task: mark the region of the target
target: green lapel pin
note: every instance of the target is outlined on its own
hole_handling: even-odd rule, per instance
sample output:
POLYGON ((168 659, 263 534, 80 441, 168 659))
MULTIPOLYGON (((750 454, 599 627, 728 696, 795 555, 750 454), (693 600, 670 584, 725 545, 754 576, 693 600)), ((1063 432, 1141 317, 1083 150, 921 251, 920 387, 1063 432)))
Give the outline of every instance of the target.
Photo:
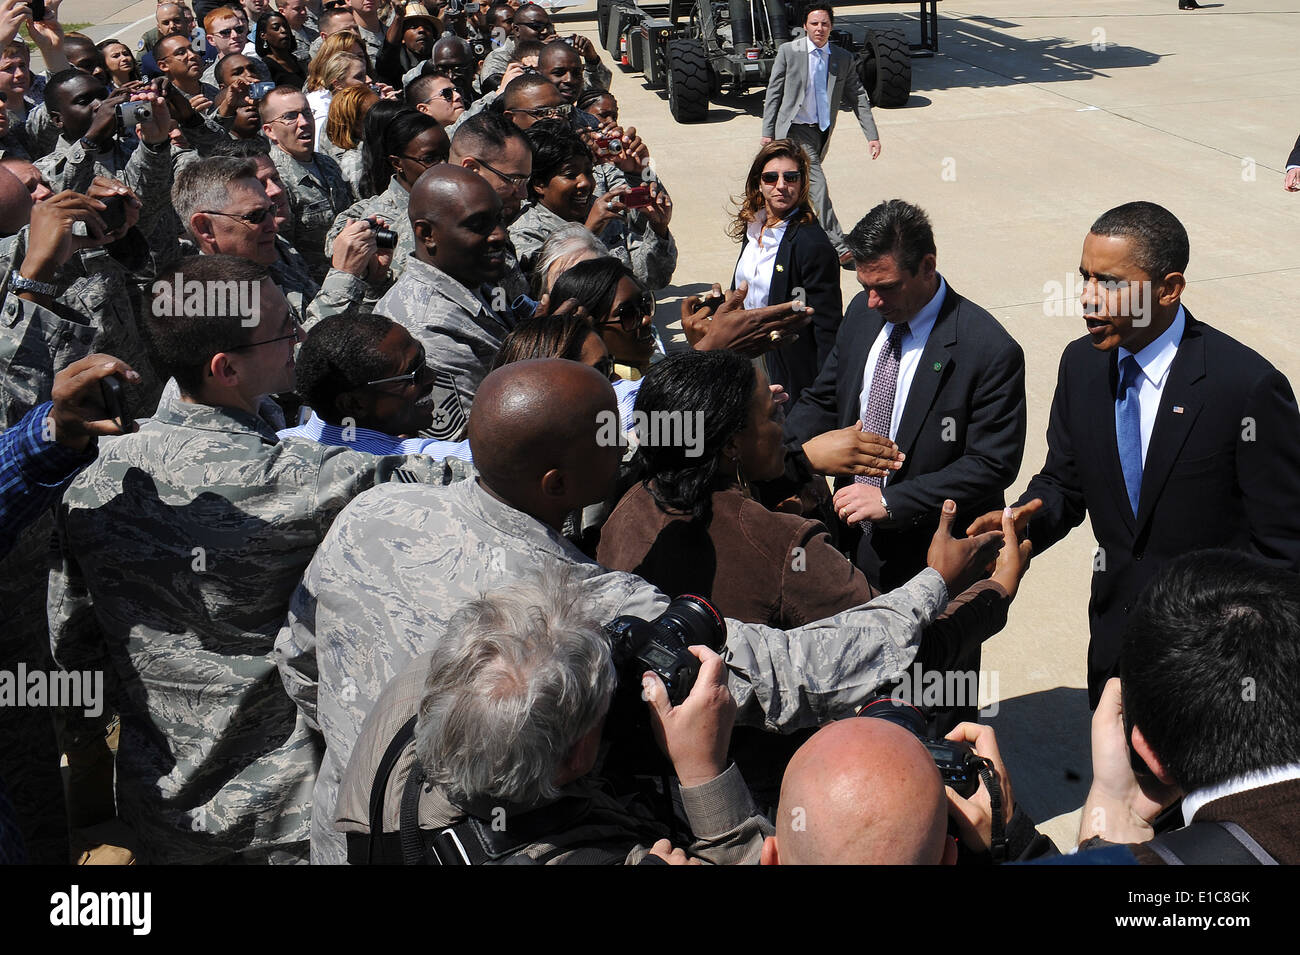
POLYGON ((940 372, 942 368, 942 362, 936 361, 933 365, 933 370, 936 372, 940 372))

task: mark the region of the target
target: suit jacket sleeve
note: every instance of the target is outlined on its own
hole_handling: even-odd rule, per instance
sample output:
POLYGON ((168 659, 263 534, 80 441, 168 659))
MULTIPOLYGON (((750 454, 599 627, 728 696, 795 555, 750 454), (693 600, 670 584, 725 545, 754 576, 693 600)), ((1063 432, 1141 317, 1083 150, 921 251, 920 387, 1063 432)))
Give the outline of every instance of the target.
POLYGON ((996 354, 971 356, 985 365, 972 396, 967 429, 965 452, 961 457, 939 470, 907 478, 895 487, 887 485, 885 491, 893 517, 892 525, 902 524, 937 513, 946 499, 976 501, 1002 491, 1015 479, 1023 456, 1027 417, 1023 350, 1014 341, 1010 341, 996 354))
POLYGON ((850 68, 847 72, 844 85, 843 100, 844 105, 854 109, 864 134, 868 141, 875 141, 880 138, 872 115, 869 95, 863 86, 856 70, 850 60, 850 68))
POLYGON ((806 388, 790 410, 785 426, 786 445, 800 446, 814 437, 838 427, 838 401, 837 394, 839 378, 838 363, 848 323, 842 323, 833 346, 813 384, 806 388))
POLYGON ((1242 492, 1254 550, 1266 559, 1286 564, 1294 571, 1300 571, 1300 416, 1292 389, 1284 375, 1274 369, 1259 381, 1249 398, 1238 439, 1237 482, 1242 492))
POLYGON ((1071 385, 1069 379, 1069 348, 1061 359, 1058 374, 1058 382, 1051 407, 1047 437, 1048 453, 1043 468, 1029 483, 1017 506, 1037 498, 1043 500, 1043 506, 1028 525, 1028 535, 1037 554, 1052 545, 1081 523, 1086 511, 1086 500, 1078 474, 1073 436, 1069 429, 1069 405, 1071 385))
POLYGON ((791 297, 798 297, 793 288, 802 287, 805 291, 807 304, 813 308, 812 325, 803 334, 812 333, 817 353, 817 369, 823 368, 831 355, 842 319, 843 304, 837 255, 825 233, 813 222, 801 226, 796 234, 792 257, 795 267, 794 273, 797 283, 791 289, 791 297))
POLYGON ((783 99, 788 46, 783 44, 779 47, 767 88, 764 102, 762 136, 775 139, 777 120, 783 99))
POLYGON ((1299 136, 1288 158, 1286 165, 1288 169, 1294 166, 1300 166, 1300 138, 1299 136))

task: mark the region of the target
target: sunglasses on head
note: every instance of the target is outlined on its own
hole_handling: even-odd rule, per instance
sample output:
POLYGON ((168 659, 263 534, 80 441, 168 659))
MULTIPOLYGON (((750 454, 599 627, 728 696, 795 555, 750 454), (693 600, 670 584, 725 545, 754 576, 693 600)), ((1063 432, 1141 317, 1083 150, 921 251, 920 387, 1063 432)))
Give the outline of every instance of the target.
POLYGON ((771 185, 776 183, 783 177, 786 184, 799 184, 802 179, 802 172, 797 171, 766 171, 761 173, 761 179, 763 183, 771 185))

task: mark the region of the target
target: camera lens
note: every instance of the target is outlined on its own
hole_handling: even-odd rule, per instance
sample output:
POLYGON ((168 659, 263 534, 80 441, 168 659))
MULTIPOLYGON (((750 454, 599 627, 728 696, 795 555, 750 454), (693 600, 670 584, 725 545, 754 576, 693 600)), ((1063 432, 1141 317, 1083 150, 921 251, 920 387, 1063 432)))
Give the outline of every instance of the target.
POLYGON ((685 594, 671 602, 657 622, 665 628, 671 628, 684 646, 703 645, 716 649, 720 648, 725 639, 726 629, 725 622, 719 613, 704 599, 695 595, 685 594))
POLYGON ((397 244, 398 239, 396 231, 376 226, 373 230, 377 246, 381 249, 393 249, 397 244))
POLYGON ((868 703, 860 709, 858 716, 882 719, 908 731, 920 739, 925 739, 927 735, 927 721, 921 712, 910 703, 887 696, 880 696, 868 703))

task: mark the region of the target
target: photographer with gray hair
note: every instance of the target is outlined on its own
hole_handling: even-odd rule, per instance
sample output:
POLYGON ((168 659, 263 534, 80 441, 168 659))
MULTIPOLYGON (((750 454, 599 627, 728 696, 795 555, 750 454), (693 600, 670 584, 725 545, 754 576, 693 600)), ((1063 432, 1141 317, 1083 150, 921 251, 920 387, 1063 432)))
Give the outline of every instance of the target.
POLYGON ((703 645, 690 648, 702 663, 695 684, 682 702, 674 707, 660 678, 647 672, 640 680, 654 732, 680 781, 683 806, 695 839, 686 850, 673 848, 650 807, 615 799, 593 774, 607 716, 618 682, 608 633, 571 569, 552 561, 520 584, 481 595, 458 610, 433 650, 414 659, 387 687, 364 725, 344 777, 335 826, 347 834, 350 863, 467 864, 504 863, 563 864, 753 863, 772 828, 755 808, 738 769, 725 759, 737 705, 727 688, 723 659, 703 645), (372 818, 379 824, 381 802, 383 836, 370 838, 372 818), (372 788, 383 785, 383 799, 372 802, 372 788))

